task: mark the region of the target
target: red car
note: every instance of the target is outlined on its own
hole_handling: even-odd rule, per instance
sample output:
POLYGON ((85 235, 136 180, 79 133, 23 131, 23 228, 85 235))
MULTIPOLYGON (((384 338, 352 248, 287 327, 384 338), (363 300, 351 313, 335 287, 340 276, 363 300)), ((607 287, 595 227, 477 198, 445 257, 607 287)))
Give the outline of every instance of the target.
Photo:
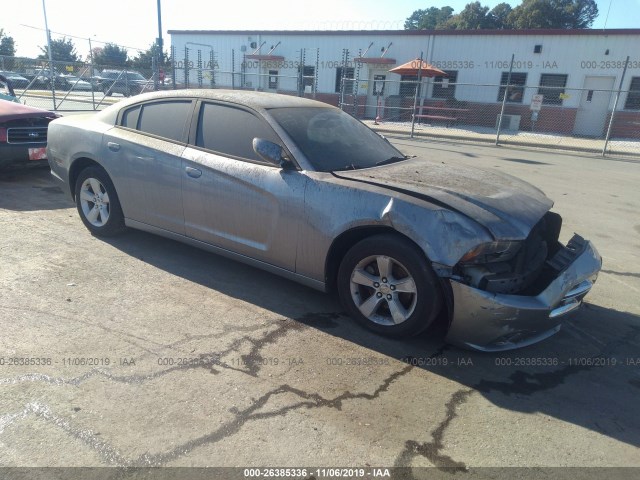
POLYGON ((0 99, 0 168, 8 164, 42 160, 46 160, 46 152, 48 124, 60 115, 49 111, 6 100, 0 99))

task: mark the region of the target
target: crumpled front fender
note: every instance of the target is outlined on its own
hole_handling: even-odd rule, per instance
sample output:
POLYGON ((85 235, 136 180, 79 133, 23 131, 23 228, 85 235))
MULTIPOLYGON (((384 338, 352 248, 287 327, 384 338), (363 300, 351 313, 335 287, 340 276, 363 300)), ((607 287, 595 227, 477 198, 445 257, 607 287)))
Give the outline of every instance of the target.
POLYGON ((601 258, 592 243, 576 235, 572 241, 584 242, 582 252, 574 258, 570 265, 551 281, 541 293, 535 296, 496 294, 477 289, 453 279, 449 279, 453 296, 453 313, 451 322, 446 338, 447 342, 463 347, 484 351, 500 351, 523 347, 535 343, 548 337, 559 331, 561 326, 560 317, 578 308, 595 281, 602 264, 601 258))

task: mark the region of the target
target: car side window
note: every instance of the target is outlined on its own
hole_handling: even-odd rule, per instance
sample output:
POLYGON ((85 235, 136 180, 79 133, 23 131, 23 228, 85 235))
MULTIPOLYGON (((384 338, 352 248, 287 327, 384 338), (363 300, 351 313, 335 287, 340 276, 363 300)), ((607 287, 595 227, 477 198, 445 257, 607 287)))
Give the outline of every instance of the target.
POLYGON ((125 111, 122 117, 121 124, 124 127, 133 129, 137 129, 139 116, 141 110, 141 106, 139 105, 129 109, 125 111))
POLYGON ((280 139, 265 121, 248 111, 230 106, 208 103, 203 103, 199 116, 196 137, 196 146, 222 153, 222 154, 262 162, 253 149, 252 141, 255 137, 269 140, 275 143, 281 143, 280 139))
POLYGON ((137 130, 169 139, 181 142, 185 140, 185 129, 192 117, 192 104, 191 100, 171 100, 142 104, 139 117, 137 130))

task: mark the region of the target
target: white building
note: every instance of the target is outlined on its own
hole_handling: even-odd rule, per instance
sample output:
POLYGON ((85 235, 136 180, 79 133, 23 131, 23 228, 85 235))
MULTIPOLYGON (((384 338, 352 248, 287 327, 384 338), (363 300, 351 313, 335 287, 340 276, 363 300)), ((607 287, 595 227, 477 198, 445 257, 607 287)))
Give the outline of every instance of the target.
POLYGON ((510 69, 512 54, 514 58, 506 111, 518 119, 517 128, 568 133, 591 136, 601 136, 614 106, 617 89, 622 89, 616 108, 613 136, 640 138, 640 29, 587 30, 359 31, 170 31, 176 80, 195 85, 254 89, 310 96, 335 105, 357 103, 353 110, 361 116, 372 117, 379 113, 378 101, 386 108, 385 117, 393 116, 393 107, 412 108, 414 85, 408 82, 416 77, 403 77, 388 71, 394 67, 422 56, 428 63, 445 71, 449 76, 426 79, 420 91, 420 104, 430 108, 462 112, 461 120, 468 124, 492 126, 500 109, 510 69), (535 95, 543 95, 542 111, 532 117, 531 104, 535 95))

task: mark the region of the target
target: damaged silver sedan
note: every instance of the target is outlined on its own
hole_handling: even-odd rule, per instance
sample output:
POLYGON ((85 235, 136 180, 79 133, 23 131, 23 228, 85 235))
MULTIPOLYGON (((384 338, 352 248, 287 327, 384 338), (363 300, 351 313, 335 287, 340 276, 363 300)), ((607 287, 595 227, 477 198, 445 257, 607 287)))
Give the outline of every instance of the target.
POLYGON ((449 322, 447 341, 460 346, 489 351, 504 350, 534 343, 560 330, 561 316, 575 310, 594 283, 602 262, 592 243, 576 235, 565 246, 560 243, 561 216, 550 211, 553 202, 534 186, 504 174, 403 155, 386 140, 341 110, 322 103, 284 95, 222 90, 187 90, 140 95, 88 116, 71 116, 53 121, 49 127, 48 157, 52 172, 75 201, 81 220, 94 235, 115 235, 128 226, 168 237, 254 265, 324 291, 336 291, 351 316, 379 334, 398 337, 422 333, 440 314, 449 322))

